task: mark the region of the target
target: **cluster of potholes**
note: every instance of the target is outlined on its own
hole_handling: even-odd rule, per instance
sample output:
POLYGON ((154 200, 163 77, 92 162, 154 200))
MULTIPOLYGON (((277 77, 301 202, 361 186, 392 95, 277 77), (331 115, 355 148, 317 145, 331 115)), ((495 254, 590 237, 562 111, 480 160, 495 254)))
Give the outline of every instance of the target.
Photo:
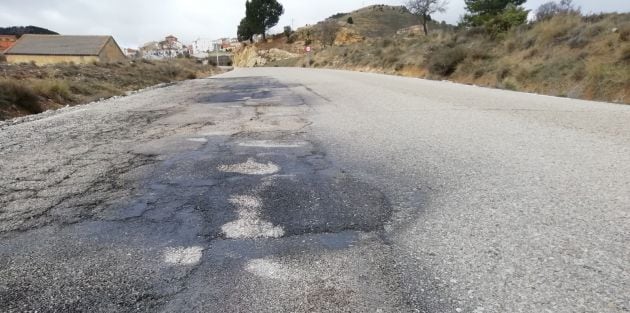
POLYGON ((292 272, 272 258, 278 255, 302 253, 307 250, 318 256, 320 249, 345 250, 363 234, 379 232, 392 214, 388 201, 380 191, 345 172, 327 159, 324 151, 303 132, 277 131, 206 135, 185 139, 199 145, 199 149, 168 155, 162 162, 156 163, 133 197, 122 199, 92 219, 58 229, 53 226, 34 230, 1 243, 0 265, 5 264, 6 271, 0 270, 0 304, 10 312, 35 309, 65 311, 93 310, 100 311, 155 311, 159 308, 181 310, 193 295, 182 293, 204 290, 212 295, 201 297, 232 305, 239 304, 224 297, 231 291, 207 291, 208 277, 212 277, 237 290, 234 277, 248 273, 262 278, 283 275, 290 280, 316 282, 309 295, 317 305, 328 301, 333 307, 348 300, 352 290, 330 285, 331 281, 292 272), (168 307, 178 299, 180 307, 168 307))
POLYGON ((297 235, 319 233, 335 233, 352 230, 368 232, 381 229, 392 213, 387 200, 380 191, 356 179, 326 160, 325 155, 310 141, 298 138, 285 139, 286 134, 271 134, 264 139, 236 135, 217 147, 210 138, 205 148, 178 157, 177 161, 165 163, 168 168, 161 169, 155 181, 150 184, 158 191, 150 194, 157 194, 168 186, 170 192, 161 194, 166 199, 156 199, 154 203, 177 202, 182 201, 203 216, 203 237, 211 239, 237 239, 278 238, 297 235))

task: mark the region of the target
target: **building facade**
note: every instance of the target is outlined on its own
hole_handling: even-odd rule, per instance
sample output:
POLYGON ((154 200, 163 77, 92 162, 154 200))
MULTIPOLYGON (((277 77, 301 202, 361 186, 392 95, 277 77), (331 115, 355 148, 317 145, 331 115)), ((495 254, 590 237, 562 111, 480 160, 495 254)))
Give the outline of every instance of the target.
POLYGON ((125 55, 116 42, 111 36, 76 36, 54 35, 23 35, 12 47, 5 51, 5 55, 8 63, 35 63, 40 65, 70 62, 81 64, 100 62, 106 63, 122 61, 126 59, 125 55))
POLYGON ((10 48, 14 45, 17 40, 17 37, 13 35, 0 35, 0 52, 4 52, 6 50, 10 48))
POLYGON ((168 59, 186 56, 191 54, 190 47, 179 42, 178 38, 172 35, 165 37, 165 40, 158 42, 154 41, 147 43, 140 48, 140 53, 144 59, 168 59))

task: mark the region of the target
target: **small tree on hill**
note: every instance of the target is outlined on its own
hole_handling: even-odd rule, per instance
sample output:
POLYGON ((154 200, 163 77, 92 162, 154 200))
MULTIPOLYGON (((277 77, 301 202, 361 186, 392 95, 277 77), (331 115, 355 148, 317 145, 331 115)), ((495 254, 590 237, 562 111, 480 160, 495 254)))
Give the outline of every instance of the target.
POLYGON ((289 39, 293 31, 292 30, 291 26, 284 26, 283 32, 287 39, 289 39))
POLYGON ((352 17, 348 17, 347 22, 349 24, 354 24, 353 18, 352 17))
POLYGON ((542 21, 550 19, 554 16, 559 15, 567 15, 574 14, 578 15, 582 12, 580 8, 574 6, 572 0, 562 0, 558 3, 553 1, 542 4, 536 11, 536 21, 542 21))
POLYGON ((428 29, 427 25, 430 20, 432 14, 440 12, 440 13, 445 12, 448 4, 448 0, 409 0, 406 5, 406 8, 413 14, 417 16, 421 19, 422 24, 425 35, 428 35, 428 29))
POLYGON ((467 26, 483 26, 494 18, 502 14, 509 7, 516 7, 522 9, 518 6, 525 4, 526 0, 464 0, 468 13, 464 15, 462 23, 467 26))

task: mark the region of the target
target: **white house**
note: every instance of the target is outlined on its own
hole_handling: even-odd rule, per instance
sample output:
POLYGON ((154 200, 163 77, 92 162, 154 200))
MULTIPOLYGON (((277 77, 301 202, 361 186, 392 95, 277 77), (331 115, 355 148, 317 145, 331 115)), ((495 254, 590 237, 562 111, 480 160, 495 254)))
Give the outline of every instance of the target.
POLYGON ((178 39, 174 36, 171 35, 166 37, 164 41, 156 42, 150 42, 144 45, 140 48, 143 58, 150 59, 161 59, 176 58, 176 57, 188 54, 192 51, 185 45, 178 41, 178 39))

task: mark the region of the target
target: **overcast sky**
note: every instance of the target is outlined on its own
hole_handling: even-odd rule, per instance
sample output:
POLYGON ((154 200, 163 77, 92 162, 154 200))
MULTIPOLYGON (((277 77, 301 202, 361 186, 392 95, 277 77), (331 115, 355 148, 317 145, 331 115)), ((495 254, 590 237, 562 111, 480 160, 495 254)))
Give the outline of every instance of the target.
MULTIPOLYGON (((177 36, 181 41, 188 43, 197 38, 235 37, 237 24, 244 15, 244 0, 105 0, 0 0, 0 26, 20 26, 33 25, 47 28, 62 34, 70 34, 113 35, 122 47, 135 47, 149 41, 158 40, 170 34, 177 36)), ((347 12, 371 4, 387 4, 400 5, 406 1, 374 0, 321 0, 315 1, 293 0, 278 0, 285 6, 285 12, 276 28, 278 32, 284 24, 296 27, 314 23, 338 12, 347 12)), ((586 12, 630 12, 630 0, 573 0, 586 12)), ((448 12, 434 17, 439 20, 445 20, 450 23, 456 23, 464 11, 464 0, 450 0, 448 12)), ((548 0, 529 0, 525 6, 529 9, 534 9, 548 0)))

